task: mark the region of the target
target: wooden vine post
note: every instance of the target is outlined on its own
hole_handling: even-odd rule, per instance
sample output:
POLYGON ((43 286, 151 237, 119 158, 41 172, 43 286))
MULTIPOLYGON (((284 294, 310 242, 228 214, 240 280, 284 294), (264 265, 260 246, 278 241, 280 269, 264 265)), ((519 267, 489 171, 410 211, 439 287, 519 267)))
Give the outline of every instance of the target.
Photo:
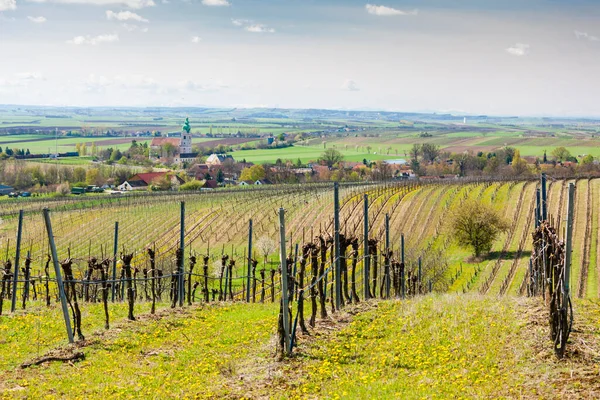
POLYGON ((363 283, 364 291, 363 295, 365 300, 369 299, 370 295, 369 280, 370 276, 369 267, 370 260, 369 251, 369 220, 368 216, 369 206, 369 202, 368 195, 364 193, 364 208, 363 215, 364 221, 363 244, 363 283))
POLYGON ((253 227, 253 223, 252 219, 249 220, 248 243, 248 255, 247 266, 246 289, 247 287, 246 294, 246 302, 250 304, 251 284, 251 278, 253 269, 252 260, 252 241, 253 227))
POLYGON ((401 255, 400 276, 400 281, 401 295, 402 299, 405 299, 406 290, 405 285, 405 241, 404 234, 401 234, 401 255))
POLYGON ((49 212, 49 209, 45 208, 43 212, 44 219, 49 241, 56 278, 62 310, 69 342, 74 343, 73 333, 68 313, 67 301, 60 269, 58 259, 51 223, 49 212))
POLYGON ((291 346, 289 308, 288 300, 289 302, 288 279, 288 272, 286 262, 286 249, 285 226, 285 211, 282 207, 279 211, 280 235, 280 253, 281 275, 281 314, 280 323, 284 326, 280 326, 280 333, 283 337, 281 338, 282 350, 284 354, 290 355, 292 350, 291 346))
POLYGON ((342 305, 342 295, 341 272, 341 261, 340 257, 341 253, 340 248, 340 219, 339 215, 340 211, 339 200, 339 186, 338 182, 334 182, 334 239, 335 273, 335 300, 336 310, 340 310, 342 305))
POLYGON ((179 259, 179 263, 178 290, 179 306, 182 307, 184 303, 185 289, 184 283, 185 267, 184 239, 185 233, 185 203, 183 200, 180 205, 180 250, 181 256, 179 259))
POLYGON ((568 200, 566 237, 565 262, 565 272, 563 289, 563 300, 562 304, 565 314, 569 299, 570 283, 570 274, 572 255, 573 226, 574 222, 574 213, 575 191, 575 185, 572 183, 569 184, 568 200))
POLYGON ((111 302, 115 302, 116 291, 117 269, 117 260, 118 244, 119 224, 117 220, 115 223, 114 233, 113 256, 112 274, 111 281, 111 302))
POLYGON ((11 313, 14 313, 16 308, 17 296, 18 277, 19 269, 20 253, 22 233, 23 217, 24 213, 22 209, 19 212, 18 227, 16 248, 16 252, 14 269, 13 278, 12 292, 11 305, 11 313))

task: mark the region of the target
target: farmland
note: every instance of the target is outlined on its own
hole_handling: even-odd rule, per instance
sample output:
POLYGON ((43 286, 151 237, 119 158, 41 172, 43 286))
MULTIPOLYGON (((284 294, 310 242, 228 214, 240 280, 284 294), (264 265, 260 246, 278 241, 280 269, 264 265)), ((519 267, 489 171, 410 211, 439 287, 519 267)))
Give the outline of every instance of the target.
POLYGON ((256 138, 284 133, 291 138, 303 133, 309 137, 291 147, 281 149, 235 150, 232 154, 235 159, 256 163, 274 163, 277 159, 307 162, 317 160, 325 147, 340 150, 348 161, 407 159, 413 144, 434 144, 447 153, 478 152, 493 152, 507 146, 517 148, 523 156, 542 158, 545 150, 549 156, 554 148, 565 147, 575 157, 589 154, 600 158, 600 123, 594 120, 469 116, 465 122, 461 116, 450 115, 328 111, 324 110, 210 109, 109 109, 13 108, 0 106, 0 147, 29 148, 32 153, 46 153, 58 147, 58 151, 74 151, 76 143, 96 144, 100 149, 109 147, 126 150, 133 139, 141 143, 149 141, 149 137, 137 137, 148 132, 166 133, 180 130, 184 117, 190 117, 195 144, 218 145, 210 135, 226 141, 234 136, 250 134, 256 138), (69 132, 86 137, 64 137, 69 132), (55 127, 59 132, 59 139, 55 141, 55 127), (111 137, 106 137, 106 132, 111 132, 111 137))
MULTIPOLYGON (((533 211, 537 181, 495 181, 356 184, 340 186, 340 234, 362 242, 364 194, 369 198, 369 237, 373 240, 374 268, 379 271, 372 282, 375 299, 348 304, 344 310, 317 320, 309 335, 298 333, 298 357, 274 362, 277 304, 271 302, 279 296, 276 246, 263 255, 257 242, 278 242, 277 209, 285 208, 287 241, 292 255, 294 246, 327 240, 333 233, 334 190, 331 184, 296 185, 194 194, 160 194, 131 196, 13 200, 3 200, 0 247, 5 254, 14 254, 18 209, 24 210, 22 252, 31 254, 31 276, 36 284, 38 296, 1 320, 2 347, 15 349, 3 362, 0 391, 11 397, 37 397, 41 395, 99 397, 156 394, 207 397, 273 396, 282 398, 312 396, 362 398, 384 393, 392 397, 418 393, 418 397, 520 397, 554 396, 558 391, 585 396, 597 389, 592 382, 579 387, 570 375, 582 379, 594 370, 587 360, 596 349, 598 281, 598 216, 593 208, 599 192, 600 179, 552 180, 548 188, 549 212, 560 220, 565 213, 567 183, 574 182, 577 188, 572 281, 578 332, 574 339, 589 342, 588 348, 575 347, 589 355, 557 366, 544 343, 548 333, 539 298, 523 299, 528 261, 532 251, 533 211), (71 374, 67 363, 20 371, 18 365, 53 351, 63 352, 65 339, 59 306, 44 307, 44 271, 48 242, 40 210, 49 208, 59 260, 72 257, 74 279, 84 283, 90 257, 111 258, 115 222, 119 222, 119 253, 133 253, 131 265, 136 271, 135 304, 126 304, 123 279, 115 302, 107 302, 105 313, 110 316, 110 329, 106 330, 99 289, 81 290, 81 329, 87 338, 72 349, 81 349, 86 357, 71 374), (454 241, 447 224, 454 212, 471 199, 493 206, 512 224, 495 243, 488 258, 475 259, 454 241), (407 271, 414 274, 421 259, 424 282, 431 284, 432 294, 411 297, 428 290, 409 287, 410 300, 384 300, 386 215, 389 219, 390 248, 397 256, 404 233, 407 271), (171 310, 167 283, 176 275, 178 239, 180 232, 180 201, 185 203, 184 233, 186 266, 193 255, 205 257, 204 272, 190 272, 189 280, 199 283, 184 307, 171 310), (164 292, 156 299, 156 312, 152 314, 148 283, 140 276, 152 263, 145 252, 150 248, 156 252, 156 267, 165 274, 157 282, 164 292), (252 278, 257 282, 249 305, 243 303, 247 275, 248 221, 253 220, 254 253, 258 268, 252 278), (107 386, 106 375, 118 369, 134 377, 107 386), (206 297, 212 291, 212 303, 204 300, 202 277, 207 275, 206 297), (223 256, 238 262, 224 268, 223 256), (215 294, 224 295, 225 302, 215 302, 215 294), (136 320, 126 320, 129 308, 136 320), (157 379, 168 370, 169 380, 157 379)), ((363 259, 360 246, 352 269, 352 291, 364 300, 363 259)), ((333 274, 325 271, 325 284, 320 290, 333 291, 333 274)), ((301 307, 309 314, 317 310, 307 302, 301 307)), ((54 281, 50 282, 50 293, 57 293, 54 281)), ((330 257, 326 246, 322 261, 330 257)))
MULTIPOLYGON (((88 254, 108 254, 113 241, 114 223, 118 220, 120 243, 128 251, 134 251, 141 267, 146 261, 142 250, 150 246, 156 247, 159 259, 171 259, 179 236, 180 211, 179 202, 185 201, 185 239, 188 251, 203 254, 209 252, 214 262, 224 252, 242 260, 247 246, 248 220, 253 219, 255 238, 267 237, 277 242, 278 226, 276 209, 285 207, 290 245, 305 242, 332 229, 333 184, 314 184, 251 190, 239 190, 199 194, 162 194, 110 198, 104 196, 81 199, 59 199, 3 200, 0 249, 14 254, 18 209, 25 209, 23 243, 34 259, 41 260, 48 245, 40 210, 46 207, 51 210, 58 251, 63 256, 68 250, 83 263, 88 254)), ((409 266, 420 256, 427 267, 440 262, 439 255, 446 266, 446 277, 435 282, 439 289, 513 295, 523 294, 523 283, 531 248, 530 238, 534 228, 531 216, 535 205, 536 181, 421 184, 351 185, 341 187, 341 232, 360 236, 363 218, 362 201, 364 193, 370 197, 370 236, 383 241, 385 215, 389 214, 391 250, 398 249, 402 232, 405 236, 409 266), (490 258, 473 262, 469 258, 469 250, 461 248, 452 239, 447 222, 454 211, 468 200, 483 201, 498 209, 513 226, 494 243, 490 258), (475 270, 480 270, 477 279, 470 280, 475 270), (458 274, 458 278, 449 284, 449 278, 458 274)), ((600 296, 598 277, 598 215, 590 204, 596 204, 600 186, 600 179, 580 179, 575 182, 577 187, 572 286, 579 297, 596 298, 600 296)), ((566 181, 553 181, 549 186, 549 211, 556 219, 563 219, 566 211, 566 181)))

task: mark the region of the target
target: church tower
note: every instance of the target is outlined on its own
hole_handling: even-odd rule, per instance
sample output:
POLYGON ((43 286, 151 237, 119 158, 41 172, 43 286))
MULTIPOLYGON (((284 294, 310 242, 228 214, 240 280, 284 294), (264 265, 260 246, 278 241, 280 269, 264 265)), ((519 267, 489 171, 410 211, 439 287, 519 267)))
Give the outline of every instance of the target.
POLYGON ((192 153, 192 138, 191 129, 189 121, 189 118, 186 118, 185 122, 182 128, 183 132, 182 133, 182 137, 179 150, 180 154, 187 154, 192 153))

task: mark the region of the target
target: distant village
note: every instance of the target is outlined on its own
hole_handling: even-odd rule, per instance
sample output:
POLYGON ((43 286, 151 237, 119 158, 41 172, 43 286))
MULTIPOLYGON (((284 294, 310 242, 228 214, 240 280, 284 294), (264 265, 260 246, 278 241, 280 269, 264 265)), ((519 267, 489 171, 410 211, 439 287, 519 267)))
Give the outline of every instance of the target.
POLYGON ((244 187, 330 181, 343 181, 350 182, 418 179, 422 180, 455 179, 467 176, 525 178, 544 172, 555 177, 596 176, 600 174, 599 162, 590 156, 573 156, 563 147, 556 148, 542 158, 522 157, 517 149, 506 146, 495 151, 450 153, 431 143, 414 144, 409 153, 402 158, 383 161, 347 161, 334 145, 328 145, 316 132, 291 135, 282 134, 265 137, 247 137, 235 136, 220 140, 195 142, 187 118, 181 131, 153 137, 150 143, 133 140, 128 150, 122 151, 117 148, 96 148, 94 143, 88 148, 83 144, 78 144, 74 153, 49 155, 64 158, 90 154, 93 160, 90 166, 61 166, 49 164, 28 164, 25 160, 39 157, 22 150, 11 150, 10 157, 0 149, 0 158, 14 162, 0 164, 0 196, 23 197, 39 194, 59 195, 110 192, 115 194, 138 191, 203 191, 235 186, 244 187), (278 159, 275 163, 254 164, 243 159, 238 161, 231 155, 234 145, 239 149, 253 148, 270 149, 274 152, 295 145, 301 145, 310 140, 323 144, 323 152, 318 159, 304 164, 301 160, 278 159))

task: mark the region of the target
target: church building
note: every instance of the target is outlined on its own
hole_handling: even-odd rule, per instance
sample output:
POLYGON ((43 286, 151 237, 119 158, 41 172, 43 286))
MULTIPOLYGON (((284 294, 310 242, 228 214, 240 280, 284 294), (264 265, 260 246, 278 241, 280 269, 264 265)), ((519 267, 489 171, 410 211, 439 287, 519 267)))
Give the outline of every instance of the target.
POLYGON ((194 161, 197 157, 198 153, 192 153, 192 139, 191 128, 187 117, 182 129, 181 137, 161 137, 153 138, 150 147, 151 153, 155 155, 158 158, 172 158, 175 163, 180 164, 184 162, 194 161))

